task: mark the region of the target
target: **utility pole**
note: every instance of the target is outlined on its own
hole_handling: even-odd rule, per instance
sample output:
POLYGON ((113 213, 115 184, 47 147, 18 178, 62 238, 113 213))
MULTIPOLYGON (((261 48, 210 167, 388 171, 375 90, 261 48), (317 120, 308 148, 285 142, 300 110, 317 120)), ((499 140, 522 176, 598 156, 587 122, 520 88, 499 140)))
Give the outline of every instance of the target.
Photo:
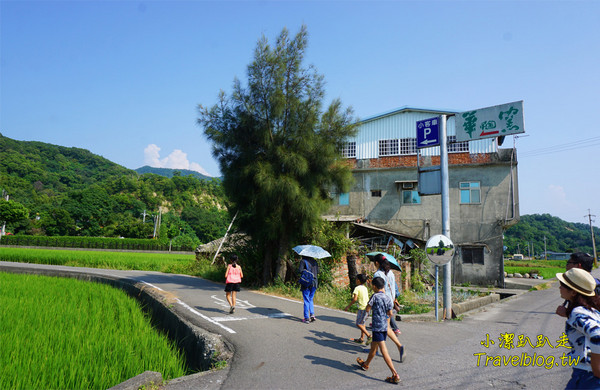
POLYGON ((161 210, 159 208, 159 214, 157 215, 155 215, 154 222, 154 229, 153 238, 155 238, 160 235, 161 213, 162 214, 161 210))
MULTIPOLYGON (((447 115, 441 115, 440 132, 440 162, 441 184, 442 228, 442 234, 451 239, 450 234, 450 222, 449 187, 449 174, 447 142, 447 129, 446 127, 447 115)), ((452 319, 451 273, 452 269, 452 261, 449 261, 444 267, 443 290, 443 301, 445 314, 444 319, 452 319)))
MULTIPOLYGON (((2 226, 0 230, 0 238, 5 235, 6 222, 4 221, 2 221, 2 226)), ((2 193, 2 197, 7 201, 9 200, 9 195, 3 189, 2 193)))
POLYGON ((592 216, 595 217, 595 215, 591 215, 591 212, 589 208, 587 217, 588 216, 591 234, 594 262, 594 267, 598 266, 597 258, 597 254, 595 242, 595 238, 593 229, 592 220, 592 216))

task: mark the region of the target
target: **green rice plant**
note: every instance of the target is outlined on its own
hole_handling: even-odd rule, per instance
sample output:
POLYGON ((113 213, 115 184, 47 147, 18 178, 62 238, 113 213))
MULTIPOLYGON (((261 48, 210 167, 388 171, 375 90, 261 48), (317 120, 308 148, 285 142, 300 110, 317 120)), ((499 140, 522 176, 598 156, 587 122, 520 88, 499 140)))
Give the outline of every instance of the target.
MULTIPOLYGON (((566 272, 564 267, 541 267, 537 266, 535 270, 539 275, 544 277, 544 279, 548 279, 555 278, 556 273, 566 272)), ((532 271, 532 267, 525 267, 505 266, 503 270, 509 274, 519 273, 523 275, 532 271)))
POLYGON ((518 261, 512 260, 505 260, 504 263, 505 266, 521 267, 538 268, 564 268, 566 265, 566 260, 522 260, 518 261))
POLYGON ((122 291, 106 285, 69 279, 41 276, 0 273, 0 369, 0 389, 106 389, 148 370, 161 372, 166 380, 187 374, 183 357, 166 336, 159 333, 150 325, 150 320, 142 311, 137 302, 122 291))
POLYGON ((181 270, 191 266, 195 261, 194 255, 184 255, 164 253, 115 252, 103 251, 69 250, 36 249, 22 248, 10 248, 0 247, 0 260, 5 261, 33 263, 38 264, 61 265, 83 267, 128 270, 142 270, 177 273, 181 270))

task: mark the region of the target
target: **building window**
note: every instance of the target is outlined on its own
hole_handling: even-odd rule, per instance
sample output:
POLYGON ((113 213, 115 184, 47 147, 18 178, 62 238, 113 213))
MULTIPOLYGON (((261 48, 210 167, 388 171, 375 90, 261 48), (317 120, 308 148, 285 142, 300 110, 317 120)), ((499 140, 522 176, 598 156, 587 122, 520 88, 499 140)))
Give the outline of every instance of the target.
POLYGON ((400 146, 399 145, 400 151, 400 155, 407 155, 416 154, 416 138, 403 138, 399 140, 400 146))
POLYGON ((343 147, 342 150, 342 156, 348 158, 355 158, 356 156, 356 142, 354 141, 352 142, 346 142, 343 147))
POLYGON ((460 182, 460 204, 480 204, 480 182, 460 182))
POLYGON ((381 197, 382 195, 382 191, 380 190, 371 190, 371 197, 381 197))
POLYGON ((349 193, 340 193, 339 196, 339 205, 349 205, 349 193))
POLYGON ((456 142, 456 136, 448 136, 447 139, 447 148, 449 153, 458 152, 469 152, 469 142, 467 141, 456 142))
POLYGON ((484 247, 461 247, 462 259, 463 264, 484 264, 484 247))
POLYGON ((380 157, 385 156, 393 156, 398 155, 398 139, 390 139, 386 140, 379 140, 379 155, 380 157))
POLYGON ((402 193, 403 199, 403 203, 406 204, 421 204, 421 200, 417 190, 403 190, 402 193))

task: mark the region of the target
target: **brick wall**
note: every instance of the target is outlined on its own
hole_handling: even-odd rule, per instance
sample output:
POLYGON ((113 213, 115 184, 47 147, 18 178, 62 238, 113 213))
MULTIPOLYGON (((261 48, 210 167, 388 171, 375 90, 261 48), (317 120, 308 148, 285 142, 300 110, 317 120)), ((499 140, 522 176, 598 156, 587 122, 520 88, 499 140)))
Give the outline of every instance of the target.
MULTIPOLYGON (((348 268, 346 258, 344 255, 339 265, 332 270, 333 280, 333 284, 338 287, 345 287, 349 286, 348 268)), ((410 263, 406 261, 402 261, 400 264, 406 276, 401 286, 402 277, 400 271, 392 270, 398 285, 402 291, 406 290, 410 288, 410 263)), ((372 275, 376 270, 373 262, 367 262, 357 258, 357 272, 372 275)))
MULTIPOLYGON (((387 168, 410 167, 417 167, 417 155, 409 155, 407 156, 388 156, 371 159, 369 159, 368 168, 387 168)), ((448 161, 449 165, 482 164, 490 163, 493 162, 494 153, 471 154, 467 152, 462 153, 450 153, 448 156, 448 161)), ((440 165, 440 156, 421 156, 421 165, 431 165, 435 166, 440 165), (422 164, 424 160, 428 160, 426 164, 422 164)), ((352 169, 357 169, 357 159, 347 159, 345 164, 352 169)))
POLYGON ((333 285, 340 287, 345 287, 349 286, 348 267, 345 255, 341 262, 337 267, 332 270, 333 278, 333 285))

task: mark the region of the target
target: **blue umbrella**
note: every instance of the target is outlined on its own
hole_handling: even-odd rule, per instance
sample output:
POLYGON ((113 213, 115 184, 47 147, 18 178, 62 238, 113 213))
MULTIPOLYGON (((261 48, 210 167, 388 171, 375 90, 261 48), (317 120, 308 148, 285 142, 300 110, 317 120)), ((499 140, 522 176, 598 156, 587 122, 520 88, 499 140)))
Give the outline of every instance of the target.
POLYGON ((367 253, 366 255, 372 262, 377 254, 380 254, 390 263, 391 267, 397 269, 395 270, 401 271, 399 264, 395 258, 391 255, 383 252, 370 252, 372 253, 367 253))
POLYGON ((312 245, 300 245, 293 248, 293 249, 298 255, 312 258, 319 259, 327 257, 331 257, 331 254, 324 249, 318 246, 312 245))

